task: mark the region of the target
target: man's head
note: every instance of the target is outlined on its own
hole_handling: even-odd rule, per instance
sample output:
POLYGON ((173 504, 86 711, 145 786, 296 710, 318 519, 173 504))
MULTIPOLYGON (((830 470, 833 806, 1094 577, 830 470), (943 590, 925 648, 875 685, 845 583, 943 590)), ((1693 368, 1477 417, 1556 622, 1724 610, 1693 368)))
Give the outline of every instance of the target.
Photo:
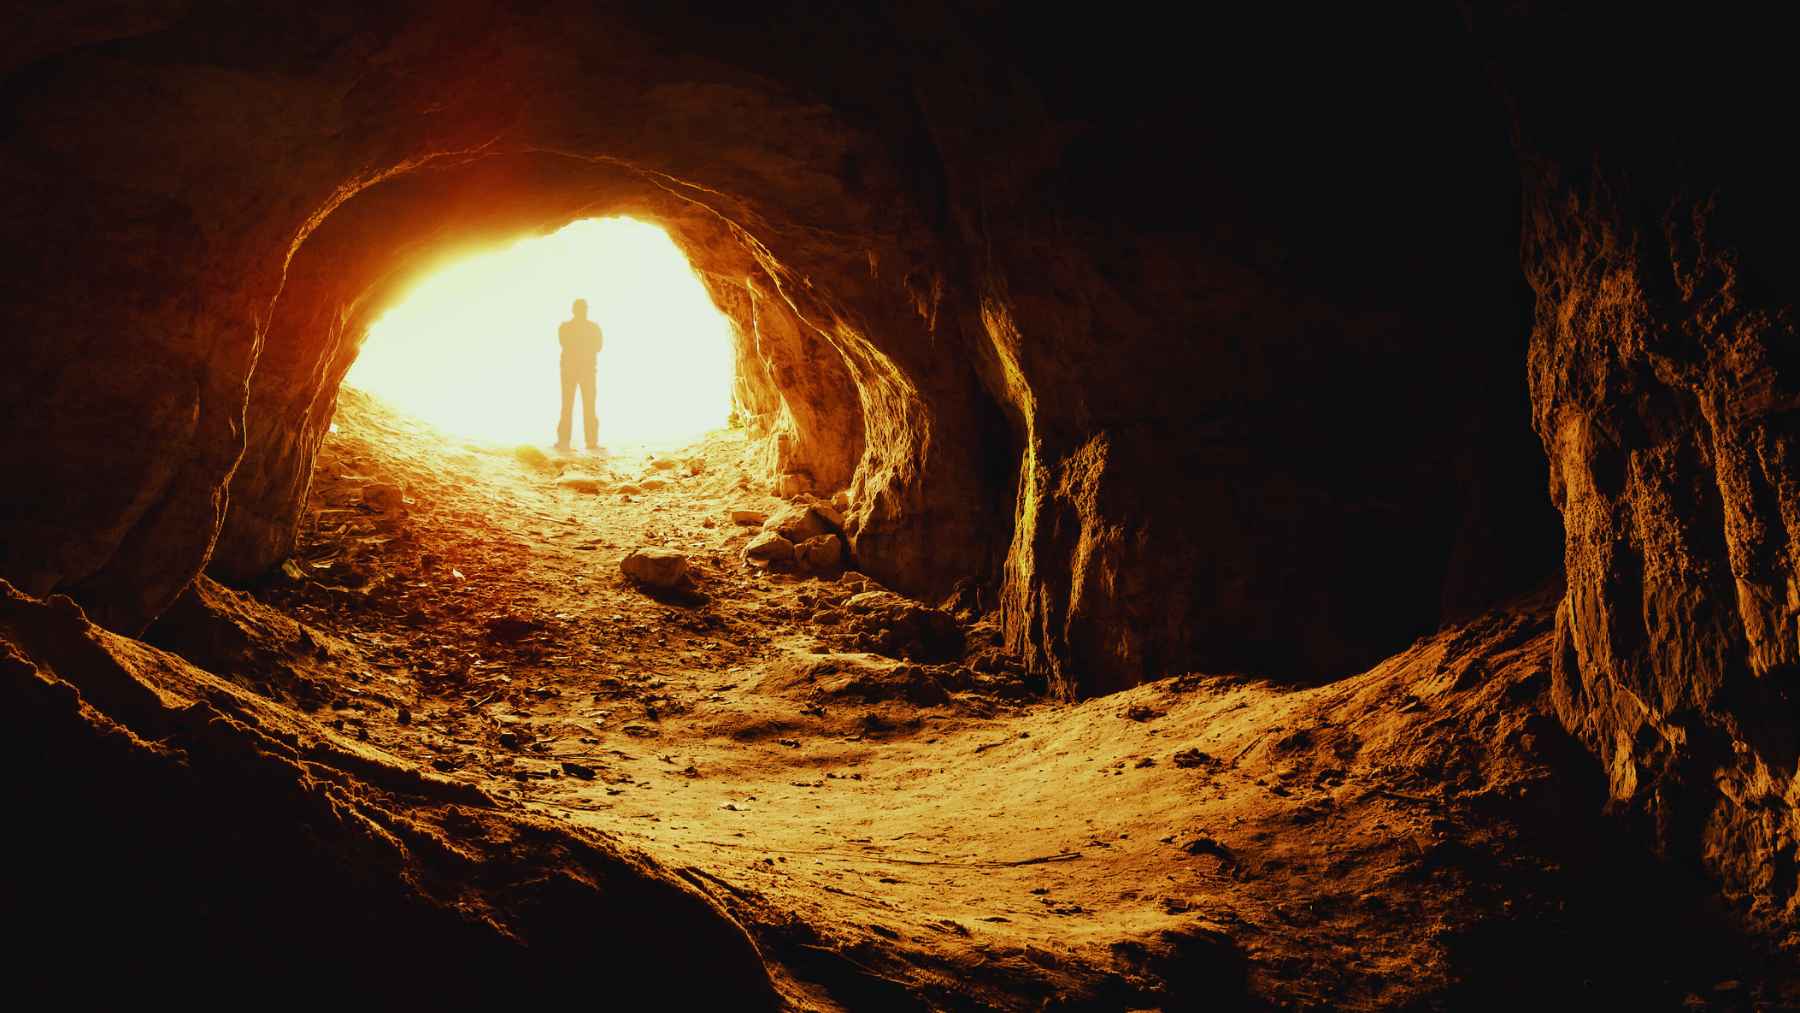
POLYGON ((588 302, 584 299, 575 299, 572 305, 572 314, 574 319, 581 320, 586 319, 588 310, 588 302))

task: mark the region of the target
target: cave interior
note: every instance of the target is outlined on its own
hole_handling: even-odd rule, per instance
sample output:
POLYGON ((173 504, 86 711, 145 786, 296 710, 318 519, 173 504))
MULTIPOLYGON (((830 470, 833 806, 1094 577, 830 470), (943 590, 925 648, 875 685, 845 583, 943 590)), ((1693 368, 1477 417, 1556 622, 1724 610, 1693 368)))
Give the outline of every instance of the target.
POLYGON ((22 988, 222 996, 242 981, 307 994, 450 1000, 590 988, 629 1008, 1012 1009, 1790 1008, 1800 1002, 1800 467, 1798 167, 1784 137, 1788 29, 1767 12, 1475 1, 1390 9, 1080 13, 990 0, 601 7, 562 0, 346 3, 79 0, 20 11, 0 52, 9 363, 0 374, 0 653, 14 839, 8 976, 22 988), (621 217, 664 231, 730 328, 730 423, 680 446, 597 455, 448 436, 345 380, 377 321, 445 267, 589 220, 621 217))

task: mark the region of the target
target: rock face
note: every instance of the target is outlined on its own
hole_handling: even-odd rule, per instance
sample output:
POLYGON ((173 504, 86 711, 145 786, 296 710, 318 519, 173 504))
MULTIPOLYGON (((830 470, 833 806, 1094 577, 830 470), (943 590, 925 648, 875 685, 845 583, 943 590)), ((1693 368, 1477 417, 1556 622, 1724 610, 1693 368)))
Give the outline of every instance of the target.
POLYGON ((1791 931, 1800 917, 1800 596, 1800 316, 1800 263, 1793 241, 1800 213, 1790 182, 1800 160, 1763 142, 1761 97, 1781 94, 1780 55, 1742 50, 1762 30, 1751 24, 1700 26, 1681 19, 1635 21, 1650 42, 1620 45, 1612 22, 1597 15, 1569 18, 1548 38, 1531 26, 1496 16, 1482 28, 1520 70, 1510 79, 1525 174, 1524 258, 1539 301, 1529 358, 1534 423, 1550 461, 1551 491, 1564 520, 1567 596, 1558 615, 1553 687, 1561 717, 1603 761, 1617 807, 1640 816, 1669 855, 1708 865, 1759 921, 1791 931), (1598 133, 1581 109, 1623 78, 1657 82, 1598 133), (1707 84, 1694 89, 1643 72, 1660 44, 1706 55, 1692 71, 1707 84))

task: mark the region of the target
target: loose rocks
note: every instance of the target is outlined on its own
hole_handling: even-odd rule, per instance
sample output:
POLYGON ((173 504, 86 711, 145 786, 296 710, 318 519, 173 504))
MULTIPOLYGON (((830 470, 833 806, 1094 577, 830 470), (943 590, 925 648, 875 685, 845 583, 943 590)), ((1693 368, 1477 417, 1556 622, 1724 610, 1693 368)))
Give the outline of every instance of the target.
POLYGON ((689 582, 688 561, 685 555, 677 551, 655 547, 645 547, 634 550, 621 561, 620 568, 625 575, 640 584, 656 588, 673 588, 682 586, 689 582))
POLYGON ((776 533, 766 531, 749 542, 744 551, 744 559, 751 564, 759 566, 768 566, 793 562, 795 550, 794 544, 776 533))
POLYGON ((964 632, 951 614, 918 603, 884 590, 873 590, 854 594, 844 605, 850 624, 865 647, 887 656, 932 661, 951 661, 960 658, 965 645, 964 632))
POLYGON ((842 563, 843 556, 842 543, 834 533, 805 540, 794 547, 795 560, 802 569, 814 572, 831 570, 842 563))
POLYGON ((363 502, 379 512, 385 513, 403 509, 403 493, 399 486, 391 483, 378 482, 370 484, 363 489, 362 496, 363 502))
POLYGON ((591 475, 567 474, 558 479, 556 483, 557 487, 581 493, 597 493, 602 490, 603 484, 599 478, 591 475))
POLYGON ((784 506, 769 517, 763 525, 765 531, 777 533, 791 542, 797 544, 841 530, 841 516, 825 504, 799 503, 784 506))
POLYGON ((769 516, 766 511, 746 509, 735 509, 730 512, 731 519, 735 524, 749 526, 762 526, 769 516))

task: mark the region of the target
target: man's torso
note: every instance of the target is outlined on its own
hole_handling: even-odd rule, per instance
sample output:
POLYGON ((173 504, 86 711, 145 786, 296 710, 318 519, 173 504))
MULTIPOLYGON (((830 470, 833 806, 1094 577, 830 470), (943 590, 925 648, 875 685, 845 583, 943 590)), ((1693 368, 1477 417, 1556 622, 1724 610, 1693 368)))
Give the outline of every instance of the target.
POLYGON ((602 340, 600 328, 591 320, 569 320, 560 325, 559 332, 562 348, 562 362, 565 368, 593 368, 602 340))

